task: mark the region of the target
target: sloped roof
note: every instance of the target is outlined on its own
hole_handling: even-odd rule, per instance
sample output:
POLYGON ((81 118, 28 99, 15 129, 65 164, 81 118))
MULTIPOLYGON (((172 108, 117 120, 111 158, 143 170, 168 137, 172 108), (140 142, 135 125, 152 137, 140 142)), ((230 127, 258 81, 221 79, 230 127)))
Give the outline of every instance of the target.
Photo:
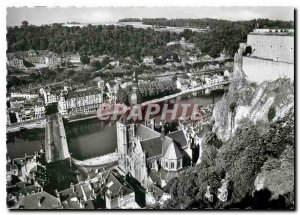
POLYGON ((114 195, 119 195, 120 192, 123 192, 123 195, 127 195, 135 191, 124 185, 126 184, 122 183, 120 183, 124 181, 122 180, 111 172, 110 172, 108 176, 107 177, 107 182, 106 186, 107 188, 111 193, 111 195, 116 196, 114 195))
POLYGON ((48 193, 44 191, 44 192, 37 193, 22 197, 19 202, 18 205, 18 206, 23 208, 26 209, 52 209, 59 208, 61 205, 59 200, 53 196, 48 193))
POLYGON ((138 124, 136 128, 136 136, 141 138, 142 140, 146 140, 152 138, 160 137, 160 133, 156 131, 141 124, 138 124))
POLYGON ((174 142, 172 141, 169 146, 164 156, 164 158, 169 160, 173 160, 177 159, 175 160, 182 158, 183 156, 174 142))
POLYGON ((166 135, 176 142, 180 144, 182 148, 185 148, 188 144, 187 140, 184 134, 183 130, 179 130, 177 131, 171 132, 166 135))
POLYGON ((71 92, 67 95, 67 99, 75 98, 80 97, 82 97, 90 95, 95 95, 100 93, 100 90, 98 89, 88 89, 90 90, 79 91, 71 92))
POLYGON ((175 177, 178 177, 179 174, 178 171, 169 171, 162 169, 160 171, 161 175, 161 179, 167 180, 168 181, 175 177))
POLYGON ((149 139, 142 141, 141 140, 141 145, 143 149, 144 150, 147 157, 151 157, 159 155, 162 155, 162 145, 163 143, 160 137, 157 137, 149 139))

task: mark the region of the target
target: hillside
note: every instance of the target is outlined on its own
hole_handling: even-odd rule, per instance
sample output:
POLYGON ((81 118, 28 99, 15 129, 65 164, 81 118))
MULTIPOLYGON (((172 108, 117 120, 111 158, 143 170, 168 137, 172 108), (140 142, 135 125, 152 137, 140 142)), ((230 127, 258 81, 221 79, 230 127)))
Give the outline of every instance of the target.
POLYGON ((241 68, 241 51, 235 55, 235 64, 232 82, 228 92, 216 105, 214 109, 212 122, 213 126, 212 132, 206 135, 203 145, 202 163, 187 169, 167 184, 165 190, 172 195, 172 199, 165 204, 162 208, 177 208, 181 209, 188 208, 245 208, 264 209, 271 208, 290 209, 294 207, 294 88, 293 83, 287 79, 281 79, 271 82, 264 82, 260 85, 248 82, 241 68), (218 197, 218 190, 222 185, 222 178, 227 181, 227 198, 222 202, 218 197), (214 201, 209 201, 205 195, 208 185, 214 201))

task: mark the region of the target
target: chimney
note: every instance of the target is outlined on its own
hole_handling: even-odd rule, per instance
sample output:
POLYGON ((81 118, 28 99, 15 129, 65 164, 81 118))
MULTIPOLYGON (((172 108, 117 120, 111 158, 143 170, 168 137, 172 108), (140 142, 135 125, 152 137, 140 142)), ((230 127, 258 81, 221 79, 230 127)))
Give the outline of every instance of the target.
POLYGON ((55 193, 57 198, 59 199, 60 197, 60 195, 57 189, 55 189, 55 193))
POLYGON ((74 191, 74 186, 72 182, 70 185, 70 187, 72 190, 73 193, 74 191))
POLYGON ((46 198, 47 197, 42 196, 38 202, 38 206, 39 208, 43 205, 42 204, 46 198))

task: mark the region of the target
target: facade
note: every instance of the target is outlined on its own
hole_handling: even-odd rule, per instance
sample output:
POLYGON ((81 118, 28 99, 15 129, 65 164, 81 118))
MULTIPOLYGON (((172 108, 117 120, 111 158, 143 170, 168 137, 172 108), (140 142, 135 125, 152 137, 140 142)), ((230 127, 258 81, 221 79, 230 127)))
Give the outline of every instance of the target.
POLYGON ((17 97, 18 98, 33 99, 38 97, 38 94, 27 93, 23 93, 13 92, 15 93, 11 93, 11 97, 13 98, 17 97))
POLYGON ((250 46, 252 52, 246 56, 243 57, 242 62, 242 68, 249 80, 255 82, 260 83, 266 80, 274 80, 285 77, 294 80, 294 38, 293 31, 281 32, 278 29, 277 32, 273 30, 267 31, 264 28, 262 32, 260 28, 253 31, 255 32, 250 33, 247 38, 247 42, 246 46, 250 46))
POLYGON ((23 59, 14 58, 10 60, 8 60, 8 65, 13 67, 17 69, 25 69, 26 67, 24 66, 23 59))
POLYGON ((143 58, 143 62, 145 65, 149 65, 149 66, 154 64, 153 59, 154 61, 153 56, 146 56, 143 58))
POLYGON ((135 209, 139 208, 139 207, 135 201, 135 193, 133 189, 124 181, 120 175, 114 172, 110 171, 106 177, 105 180, 105 200, 106 208, 109 209, 118 209, 116 208, 125 209, 135 209))
POLYGON ((40 95, 41 93, 44 99, 45 105, 47 105, 58 102, 59 96, 58 98, 58 93, 56 92, 54 92, 49 89, 47 89, 41 88, 40 91, 40 95))
POLYGON ((58 104, 58 108, 59 112, 63 115, 67 115, 84 114, 90 112, 97 111, 97 109, 103 102, 103 96, 102 92, 98 89, 88 89, 90 90, 86 90, 71 92, 66 95, 61 94, 59 98, 58 104))
POLYGON ((125 172, 129 172, 135 178, 145 187, 148 187, 152 183, 157 184, 162 187, 165 186, 168 181, 177 175, 180 170, 185 166, 189 166, 193 158, 193 152, 194 148, 198 143, 198 139, 193 132, 189 132, 186 127, 179 130, 165 135, 164 130, 160 133, 154 130, 153 123, 146 123, 147 125, 131 123, 133 124, 124 124, 120 122, 117 122, 117 139, 118 145, 119 165, 125 172), (188 133, 194 134, 192 138, 188 133))
POLYGON ((98 187, 94 183, 90 181, 85 181, 87 182, 81 182, 75 185, 71 184, 70 188, 63 190, 59 192, 56 189, 56 196, 61 202, 62 208, 65 209, 95 209, 93 204, 92 202, 95 198, 96 200, 96 195, 94 187, 98 187))
POLYGON ((222 82, 224 81, 224 77, 223 76, 215 75, 211 76, 213 77, 206 77, 205 79, 205 83, 209 85, 217 84, 222 82))
POLYGON ((48 53, 45 57, 45 64, 48 66, 52 66, 57 65, 61 63, 61 56, 60 58, 57 54, 53 53, 48 53))
POLYGON ((117 81, 117 80, 114 80, 107 82, 105 86, 106 86, 107 90, 107 94, 110 101, 113 102, 117 100, 117 93, 120 87, 120 82, 117 81))

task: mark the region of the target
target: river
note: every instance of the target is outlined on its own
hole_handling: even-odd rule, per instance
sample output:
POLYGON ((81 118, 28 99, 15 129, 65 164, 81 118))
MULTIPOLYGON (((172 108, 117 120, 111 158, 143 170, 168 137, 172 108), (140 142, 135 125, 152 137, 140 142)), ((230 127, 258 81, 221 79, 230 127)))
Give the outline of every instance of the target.
MULTIPOLYGON (((98 119, 89 119, 81 121, 72 122, 65 125, 69 149, 73 157, 80 160, 102 155, 110 153, 115 151, 117 146, 117 140, 115 123, 111 122, 105 122, 98 119)), ((44 129, 34 129, 25 131, 10 133, 7 141, 8 155, 12 158, 23 156, 25 154, 30 155, 41 148, 41 144, 44 144, 44 129)), ((181 100, 191 103, 196 103, 199 105, 205 106, 210 104, 215 103, 221 99, 225 91, 214 91, 208 95, 203 95, 203 92, 199 92, 182 96, 181 95, 181 100)))

